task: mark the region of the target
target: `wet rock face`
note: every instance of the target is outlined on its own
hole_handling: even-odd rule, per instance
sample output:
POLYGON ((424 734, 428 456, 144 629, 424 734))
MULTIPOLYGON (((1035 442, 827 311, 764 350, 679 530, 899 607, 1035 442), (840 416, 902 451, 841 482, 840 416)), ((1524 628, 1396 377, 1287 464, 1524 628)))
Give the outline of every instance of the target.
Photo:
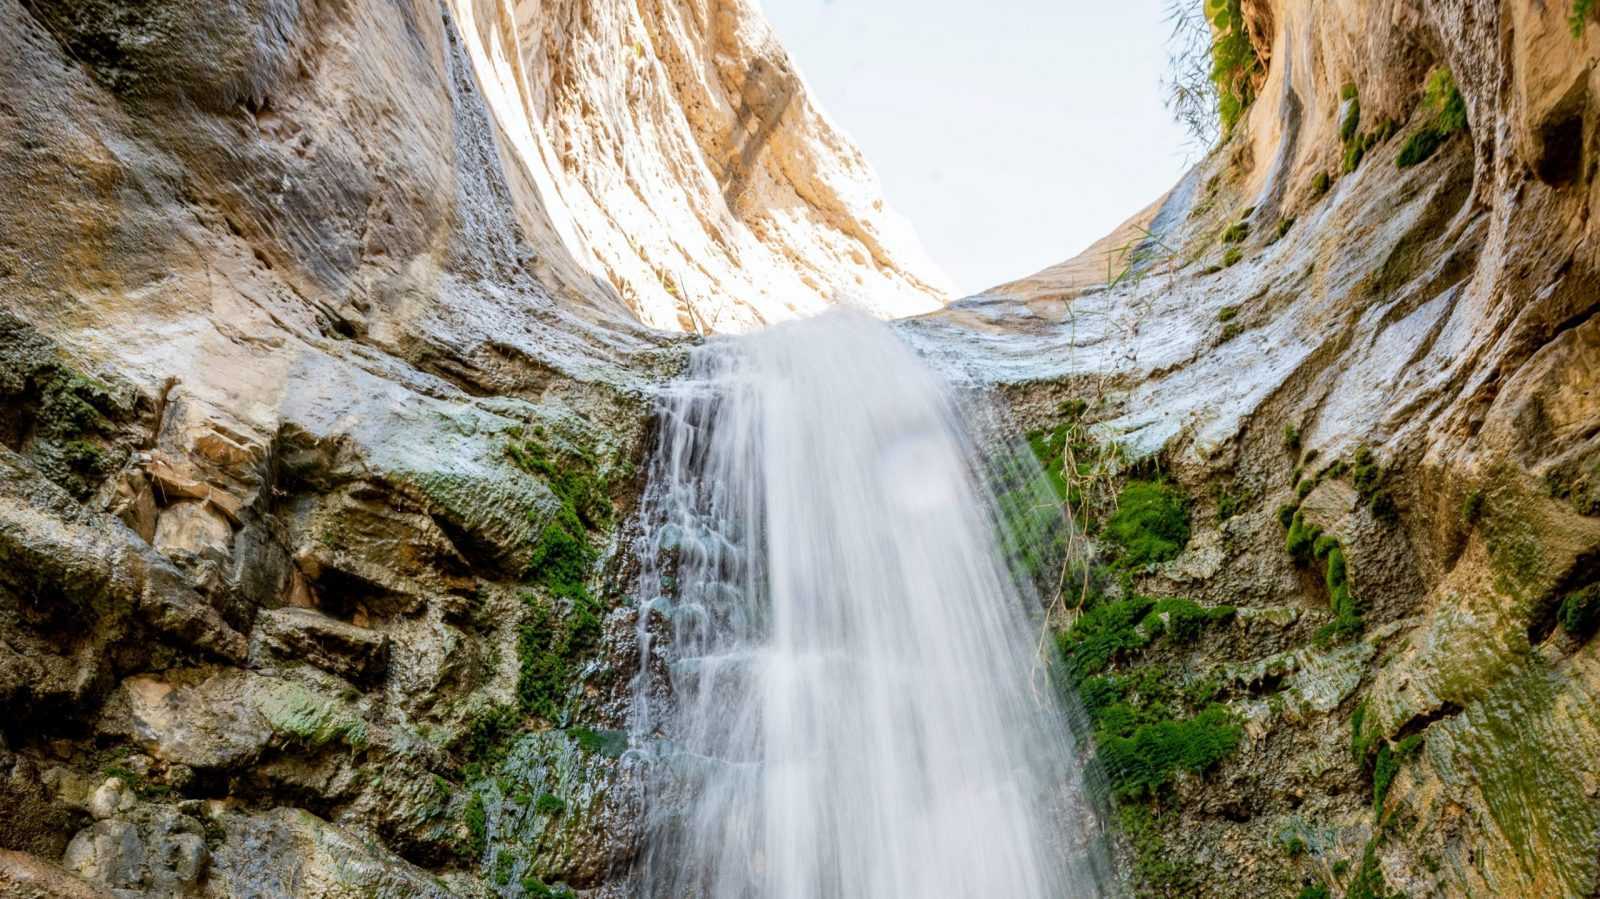
MULTIPOLYGON (((623 600, 606 576, 637 485, 649 393, 678 366, 678 344, 641 326, 604 268, 556 227, 563 201, 485 93, 497 74, 479 69, 476 4, 34 3, 0 0, 0 56, 12 80, 0 110, 0 546, 0 801, 15 811, 0 828, 0 894, 224 896, 484 895, 491 881, 471 801, 510 749, 555 727, 614 726, 629 665, 627 639, 573 645, 536 715, 521 693, 535 646, 575 612, 541 572, 552 527, 571 506, 570 478, 583 477, 585 581, 601 616, 623 600), (553 462, 533 468, 510 452, 535 441, 553 462)), ((631 851, 627 787, 588 793, 571 784, 607 782, 621 763, 550 737, 515 756, 531 770, 559 763, 567 802, 560 839, 529 834, 520 879, 614 889, 631 851)), ((761 210, 765 149, 748 157, 746 213, 761 210)))

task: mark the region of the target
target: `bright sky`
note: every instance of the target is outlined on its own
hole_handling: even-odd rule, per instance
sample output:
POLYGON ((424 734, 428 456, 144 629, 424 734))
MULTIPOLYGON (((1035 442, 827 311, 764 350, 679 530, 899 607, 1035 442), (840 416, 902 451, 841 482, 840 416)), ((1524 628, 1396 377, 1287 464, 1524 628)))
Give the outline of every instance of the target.
POLYGON ((1020 0, 758 0, 825 111, 863 150, 879 175, 890 203, 913 222, 930 253, 966 295, 1038 270, 1075 254, 1172 187, 1194 153, 1162 105, 1160 83, 1166 64, 1167 27, 1162 0, 1116 0, 1108 3, 1020 0))

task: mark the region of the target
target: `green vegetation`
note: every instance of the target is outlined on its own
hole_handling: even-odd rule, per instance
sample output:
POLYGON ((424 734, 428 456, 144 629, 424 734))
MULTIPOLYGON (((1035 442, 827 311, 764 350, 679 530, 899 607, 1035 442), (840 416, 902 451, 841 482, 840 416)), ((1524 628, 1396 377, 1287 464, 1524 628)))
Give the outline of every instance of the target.
POLYGON ((1301 436, 1299 428, 1293 424, 1286 424, 1283 433, 1283 446, 1291 453, 1298 453, 1301 447, 1301 436))
POLYGON ((1574 39, 1581 38, 1593 9, 1593 0, 1573 0, 1568 18, 1568 25, 1574 39))
POLYGON ((544 816, 556 816, 564 813, 566 806, 563 800, 549 793, 542 793, 535 802, 534 808, 537 813, 544 816))
POLYGON ((1217 93, 1219 115, 1225 135, 1229 134, 1255 97, 1255 79, 1261 68, 1261 64, 1250 41, 1242 13, 1240 0, 1206 0, 1206 15, 1213 25, 1211 78, 1217 93))
POLYGON ((599 530, 610 525, 614 513, 605 479, 598 475, 595 461, 590 453, 577 451, 554 451, 536 436, 521 440, 521 431, 514 431, 506 453, 519 468, 538 477, 547 485, 558 501, 558 507, 546 523, 540 539, 533 549, 528 571, 531 577, 558 595, 568 597, 582 591, 596 557, 587 535, 589 529, 599 530))
POLYGON ((1221 239, 1224 244, 1236 244, 1241 242, 1248 237, 1250 231, 1250 227, 1248 223, 1244 221, 1238 221, 1227 227, 1223 233, 1221 239))
POLYGON ((1464 101, 1448 68, 1438 66, 1429 75, 1424 89, 1423 108, 1430 115, 1423 127, 1409 138, 1403 146, 1397 159, 1397 164, 1401 169, 1416 165, 1428 159, 1452 134, 1466 129, 1468 124, 1464 101))
POLYGON ((502 850, 497 854, 493 879, 496 885, 504 887, 510 884, 515 863, 515 856, 508 850, 502 850))
POLYGON ((628 737, 626 732, 618 730, 596 730, 584 727, 575 727, 568 730, 569 734, 583 750, 610 758, 618 758, 628 749, 628 737))
POLYGON ((1561 602, 1558 611, 1558 619, 1564 631, 1575 637, 1585 639, 1593 635, 1600 624, 1600 582, 1568 595, 1561 602))
POLYGON ((1295 224, 1296 218, 1291 216, 1281 218, 1278 222, 1271 242, 1275 243, 1285 237, 1295 224))
POLYGON ((1329 175, 1326 171, 1319 171, 1313 178, 1311 185, 1311 190, 1313 198, 1319 198, 1328 192, 1331 185, 1331 179, 1329 175))
POLYGON ((1349 104, 1344 117, 1340 122, 1339 135, 1341 142, 1348 145, 1357 135, 1360 123, 1361 113, 1360 103, 1354 84, 1346 84, 1341 94, 1344 100, 1349 104))
POLYGON ((1210 624, 1231 622, 1237 612, 1233 606, 1204 607, 1184 598, 1165 598, 1156 601, 1142 626, 1151 640, 1164 633, 1178 643, 1190 643, 1197 639, 1210 624))
POLYGON ((1189 515, 1187 503, 1177 489, 1164 481, 1150 480, 1132 480, 1125 485, 1117 498, 1117 510, 1106 523, 1105 535, 1122 549, 1117 563, 1124 568, 1137 568, 1170 560, 1180 554, 1190 537, 1189 515))
POLYGON ((1461 509, 1461 519, 1468 525, 1475 525, 1482 516, 1484 500, 1484 495, 1481 489, 1473 489, 1464 498, 1461 509))
POLYGON ((573 899, 577 895, 567 887, 550 887, 535 875, 529 874, 522 880, 521 884, 523 895, 529 899, 573 899))
POLYGON ((1386 484, 1386 472, 1378 464, 1370 448, 1363 446, 1358 449, 1349 468, 1353 484, 1362 503, 1366 504, 1378 520, 1392 523, 1398 518, 1398 512, 1393 497, 1386 484))
POLYGON ((470 859, 476 859, 481 857, 487 847, 487 819, 484 801, 481 794, 473 791, 463 810, 463 820, 469 836, 463 846, 463 853, 470 859))
POLYGON ((517 691, 522 710, 550 721, 556 721, 560 716, 584 659, 599 643, 602 628, 598 604, 581 590, 568 598, 570 608, 565 616, 558 615, 551 601, 531 591, 524 593, 523 598, 531 613, 520 629, 518 639, 519 674, 517 691))
POLYGON ((1082 614, 1072 627, 1058 636, 1058 643, 1072 681, 1076 683, 1091 675, 1101 672, 1122 653, 1142 647, 1146 642, 1146 636, 1138 627, 1153 608, 1155 601, 1142 597, 1106 602, 1094 606, 1082 614))
POLYGON ((1321 883, 1305 885, 1297 895, 1295 899, 1330 899, 1331 894, 1328 887, 1321 883))
POLYGON ((1340 542, 1330 535, 1323 534, 1320 528, 1305 520, 1303 512, 1294 506, 1284 506, 1279 509, 1280 522, 1287 517, 1285 550, 1298 564, 1309 565, 1318 560, 1323 562, 1325 584, 1329 593, 1329 605, 1334 619, 1317 631, 1318 642, 1336 642, 1357 637, 1365 627, 1360 604, 1352 594, 1348 582, 1347 563, 1340 542))
POLYGON ((1381 814, 1384 802, 1395 777, 1398 773, 1403 762, 1415 754, 1420 747, 1423 739, 1420 734, 1414 734, 1403 739, 1392 748, 1387 742, 1380 745, 1374 762, 1373 777, 1373 796, 1374 810, 1381 814))
POLYGON ((484 772, 495 767, 504 756, 508 739, 517 729, 520 723, 521 711, 519 707, 511 705, 501 705, 492 707, 472 718, 459 742, 459 749, 466 762, 464 771, 469 780, 476 779, 484 772))
POLYGON ((1222 323, 1226 323, 1232 321, 1237 315, 1239 310, 1239 306, 1224 306, 1218 311, 1217 320, 1222 323))
POLYGON ((1221 263, 1223 267, 1230 267, 1242 260, 1242 251, 1238 246, 1233 246, 1226 250, 1222 257, 1221 263))
POLYGON ((1164 720, 1138 726, 1129 736, 1105 735, 1099 744, 1101 759, 1116 791, 1122 797, 1135 798, 1153 793, 1179 771, 1202 774, 1235 751, 1242 739, 1242 730, 1228 710, 1220 705, 1212 705, 1193 717, 1183 720, 1164 720))
POLYGON ((592 453, 575 450, 555 451, 541 439, 544 431, 536 428, 532 436, 524 438, 521 430, 513 431, 507 454, 519 468, 542 479, 558 501, 530 555, 526 576, 549 593, 548 597, 531 590, 521 596, 529 612, 519 630, 518 645, 519 666, 518 697, 522 711, 553 721, 560 716, 584 658, 599 644, 603 607, 588 591, 587 582, 598 556, 589 533, 609 526, 614 514, 605 479, 599 475, 592 453))

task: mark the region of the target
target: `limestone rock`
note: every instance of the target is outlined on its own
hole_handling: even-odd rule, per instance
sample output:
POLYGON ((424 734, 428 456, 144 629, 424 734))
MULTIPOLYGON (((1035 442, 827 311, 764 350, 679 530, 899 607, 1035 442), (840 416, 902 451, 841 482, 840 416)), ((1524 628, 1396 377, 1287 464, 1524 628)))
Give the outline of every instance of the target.
POLYGON ((314 610, 287 607, 261 613, 256 619, 257 637, 262 646, 284 658, 304 660, 326 671, 357 682, 366 682, 382 674, 386 666, 389 642, 384 634, 333 619, 314 610))
POLYGON ((0 848, 0 897, 7 899, 113 899, 110 892, 81 880, 55 864, 25 853, 0 848))

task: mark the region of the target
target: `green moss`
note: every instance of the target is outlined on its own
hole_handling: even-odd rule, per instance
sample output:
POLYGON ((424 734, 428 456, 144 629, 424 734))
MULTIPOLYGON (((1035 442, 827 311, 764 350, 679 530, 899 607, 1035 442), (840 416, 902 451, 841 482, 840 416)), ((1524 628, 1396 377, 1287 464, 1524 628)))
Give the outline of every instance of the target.
POLYGON ((1354 85, 1347 85, 1353 92, 1344 98, 1348 103, 1348 107, 1339 127, 1340 141, 1348 145, 1357 135, 1361 118, 1361 111, 1359 98, 1353 91, 1354 85))
POLYGON ((1456 132, 1466 130, 1468 124, 1464 101, 1448 68, 1438 66, 1430 73, 1425 86, 1422 108, 1427 117, 1424 125, 1404 143, 1397 159, 1397 167, 1404 168, 1416 165, 1430 158, 1441 145, 1456 132))
POLYGON ((1285 425, 1283 433, 1283 444, 1286 450, 1293 454, 1297 454, 1301 447, 1301 434, 1299 428, 1295 425, 1291 423, 1285 425))
POLYGON ((1242 251, 1239 247, 1235 246, 1225 251, 1222 257, 1221 265, 1226 268, 1238 263, 1242 258, 1242 251))
POLYGON ((534 809, 538 814, 546 816, 557 816, 565 812, 566 806, 563 800, 553 794, 545 793, 539 796, 534 805, 534 809))
POLYGON ((1328 887, 1321 883, 1315 883, 1304 886, 1297 895, 1295 899, 1330 899, 1330 892, 1328 887))
POLYGON ((1213 705, 1191 718, 1158 722, 1138 726, 1129 737, 1110 735, 1100 741, 1100 757, 1117 794, 1124 797, 1136 797, 1153 793, 1180 771, 1202 774, 1236 750, 1242 739, 1242 730, 1230 712, 1222 705, 1213 705))
POLYGON ((1393 523, 1398 516, 1397 508, 1387 485, 1387 473, 1378 463, 1370 448, 1362 446, 1357 451, 1350 467, 1351 481, 1357 492, 1360 502, 1367 505, 1377 519, 1393 523))
POLYGON ((1248 237, 1250 231, 1250 227, 1248 223, 1244 221, 1240 221, 1234 223, 1224 230, 1221 239, 1224 244, 1236 244, 1241 242, 1248 237))
POLYGON ((508 850, 502 850, 497 854, 493 878, 495 884, 502 887, 508 886, 512 879, 512 875, 515 864, 515 856, 508 850))
POLYGON ((519 666, 518 695, 522 710, 551 721, 558 719, 576 682, 582 662, 598 645, 602 627, 596 603, 582 590, 569 597, 566 615, 557 615, 553 601, 532 592, 524 593, 523 600, 531 612, 519 630, 518 645, 519 666))
POLYGON ((1570 594, 1563 599, 1558 609, 1558 619, 1563 629, 1569 634, 1580 639, 1586 639, 1593 635, 1600 624, 1600 582, 1570 594))
POLYGON ((592 454, 579 451, 555 451, 535 436, 524 440, 513 439, 507 447, 506 453, 519 468, 538 477, 547 485, 558 501, 558 508, 546 523, 533 550, 528 572, 538 582, 563 596, 582 589, 596 557, 587 535, 588 531, 609 527, 614 514, 605 479, 599 475, 592 454))
POLYGON ((573 899, 577 894, 565 887, 550 887, 535 875, 530 874, 522 880, 521 884, 523 895, 529 899, 573 899))
POLYGON ((1461 509, 1461 519, 1469 525, 1476 524, 1483 513, 1484 495, 1481 489, 1473 489, 1468 493, 1463 501, 1461 509))
POLYGON ((463 812, 463 820, 468 836, 463 848, 464 855, 471 860, 482 857, 487 845, 487 817, 484 801, 481 794, 473 791, 465 806, 463 812))
POLYGON ((1233 320, 1237 315, 1239 310, 1239 306, 1224 306, 1218 311, 1217 318, 1219 322, 1226 323, 1233 320))
POLYGON ((1142 596, 1096 605, 1079 616, 1074 625, 1058 637, 1058 645, 1074 683, 1102 671, 1122 653, 1142 647, 1148 638, 1137 628, 1154 606, 1154 601, 1142 596))
POLYGON ((1570 32, 1575 39, 1581 38, 1593 8, 1593 0, 1572 0, 1571 7, 1568 17, 1568 24, 1570 32))
POLYGON ((1311 185, 1311 193, 1314 198, 1321 197, 1327 193, 1331 185, 1331 180, 1329 174, 1325 171, 1319 171, 1313 178, 1311 185))
POLYGON ((1145 622, 1145 628, 1149 636, 1153 637, 1160 633, 1169 634, 1173 640, 1182 643, 1190 643, 1197 639, 1210 624, 1230 622, 1236 615, 1236 609, 1232 606, 1204 607, 1184 598, 1166 598, 1157 600, 1145 622))
POLYGON ((1118 565, 1128 568, 1137 568, 1170 560, 1182 552, 1190 536, 1188 505, 1177 489, 1165 482, 1152 480, 1135 480, 1127 483, 1118 496, 1117 510, 1106 522, 1105 535, 1121 549, 1118 565))
POLYGON ((1377 739, 1376 731, 1369 726, 1367 719, 1367 703, 1363 700, 1353 711, 1351 719, 1351 750, 1353 758, 1361 765, 1365 765, 1367 756, 1377 739))
POLYGON ((1275 242, 1282 239, 1293 227, 1297 219, 1291 215, 1280 219, 1277 224, 1272 241, 1275 242))
POLYGON ((1277 513, 1277 517, 1283 527, 1287 529, 1291 527, 1295 516, 1299 509, 1298 505, 1294 504, 1284 504, 1279 506, 1277 513))
POLYGON ((1363 160, 1367 148, 1358 140, 1345 145, 1341 163, 1341 173, 1348 174, 1354 172, 1363 160))
POLYGON ((466 764, 465 769, 469 779, 474 779, 482 772, 496 767, 507 751, 509 739, 517 730, 521 719, 520 709, 515 706, 505 705, 493 707, 473 717, 467 726, 459 742, 459 748, 466 764))
POLYGON ((1309 564, 1314 557, 1315 542, 1321 535, 1320 529, 1306 522, 1302 511, 1296 509, 1291 516, 1285 539, 1285 551, 1300 564, 1309 564))
POLYGON ((597 730, 584 727, 575 727, 568 730, 569 734, 583 750, 609 758, 620 758, 628 747, 628 737, 626 732, 617 730, 597 730))

